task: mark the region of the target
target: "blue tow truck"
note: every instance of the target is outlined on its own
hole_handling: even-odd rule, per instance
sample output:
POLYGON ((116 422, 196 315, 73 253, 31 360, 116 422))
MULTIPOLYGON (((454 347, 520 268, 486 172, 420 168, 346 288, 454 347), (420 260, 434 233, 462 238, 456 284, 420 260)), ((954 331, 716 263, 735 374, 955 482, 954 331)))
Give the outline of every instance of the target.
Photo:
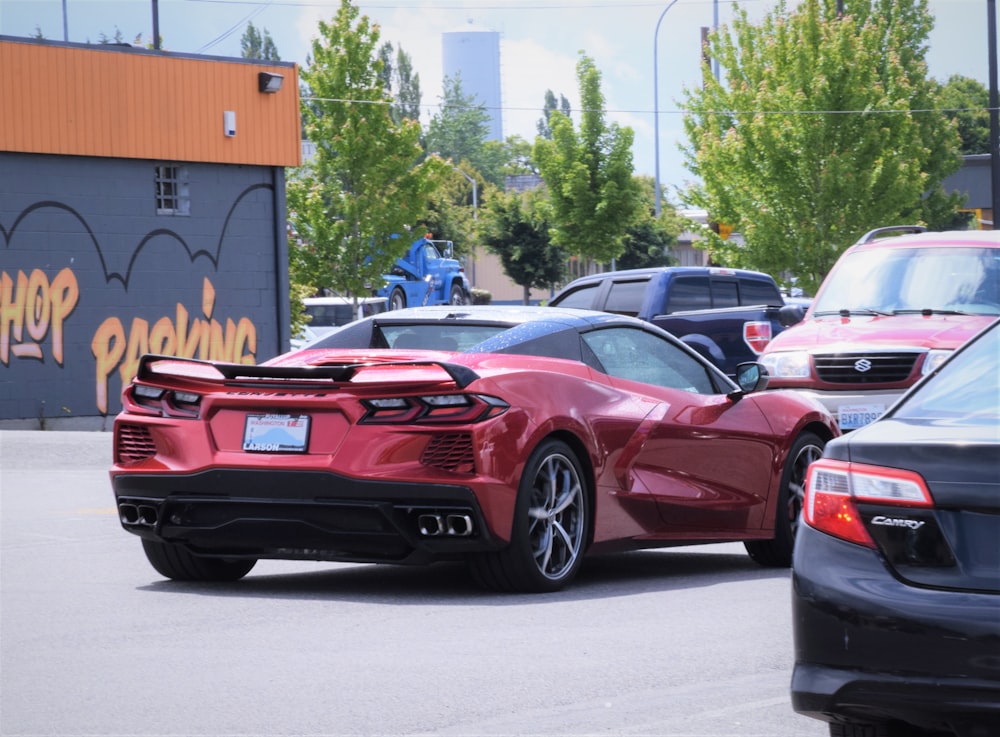
POLYGON ((397 260, 390 273, 383 276, 386 285, 373 292, 374 296, 387 298, 390 311, 411 306, 450 304, 463 305, 471 303, 471 289, 463 267, 453 256, 453 245, 451 241, 431 240, 427 235, 413 242, 406 256, 397 260))

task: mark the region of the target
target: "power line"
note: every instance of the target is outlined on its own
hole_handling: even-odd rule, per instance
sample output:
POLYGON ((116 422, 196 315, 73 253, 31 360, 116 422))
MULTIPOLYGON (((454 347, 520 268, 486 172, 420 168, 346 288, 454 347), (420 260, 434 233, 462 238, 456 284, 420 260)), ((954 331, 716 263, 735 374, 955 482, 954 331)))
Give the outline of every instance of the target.
MULTIPOLYGON (((569 0, 565 3, 538 3, 527 0, 522 4, 490 4, 476 5, 471 8, 468 2, 457 2, 453 4, 437 3, 373 2, 358 0, 357 4, 365 9, 395 10, 419 8, 425 10, 451 10, 467 12, 471 9, 477 11, 495 10, 506 11, 588 9, 657 8, 662 5, 662 0, 652 0, 648 2, 617 2, 613 0, 599 0, 593 3, 586 3, 579 0, 569 0)), ((274 5, 288 7, 330 7, 340 5, 336 0, 274 0, 274 5)), ((266 0, 182 0, 189 3, 229 5, 272 5, 266 0)), ((774 0, 719 0, 727 5, 753 5, 774 0)), ((683 0, 682 5, 699 6, 715 3, 715 0, 683 0)))
POLYGON ((205 44, 198 49, 196 53, 200 53, 204 52, 220 43, 229 37, 247 22, 258 15, 272 5, 275 0, 264 0, 259 3, 253 3, 261 6, 252 11, 246 16, 214 39, 205 44))
MULTIPOLYGON (((684 115, 752 116, 757 115, 862 115, 917 114, 933 113, 938 114, 950 114, 964 112, 991 111, 990 107, 975 107, 973 108, 944 108, 872 109, 844 110, 762 110, 740 111, 729 110, 715 111, 661 110, 661 114, 684 115)), ((391 100, 364 100, 307 96, 302 96, 302 101, 329 102, 351 104, 364 104, 389 106, 397 103, 391 100)), ((537 111, 542 112, 542 108, 475 105, 461 105, 449 104, 443 107, 462 110, 485 110, 517 112, 537 111)), ((593 110, 570 108, 570 112, 579 113, 604 113, 646 115, 655 112, 647 109, 613 109, 593 110)), ((436 105, 419 105, 421 109, 432 111, 442 106, 436 105)))

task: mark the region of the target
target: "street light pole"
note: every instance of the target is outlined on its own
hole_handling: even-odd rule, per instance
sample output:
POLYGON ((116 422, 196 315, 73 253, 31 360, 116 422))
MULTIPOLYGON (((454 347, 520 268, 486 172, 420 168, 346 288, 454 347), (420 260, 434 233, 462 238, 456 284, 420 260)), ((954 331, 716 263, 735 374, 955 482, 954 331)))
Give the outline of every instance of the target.
MULTIPOLYGON (((458 167, 453 165, 454 170, 460 173, 471 184, 472 188, 473 214, 473 220, 478 222, 478 204, 477 183, 476 179, 458 167)), ((473 246, 472 272, 471 277, 472 285, 476 284, 476 260, 475 246, 473 246)))
POLYGON ((455 167, 455 170, 462 174, 472 186, 473 217, 474 221, 478 219, 478 205, 477 186, 477 182, 475 178, 469 175, 459 168, 455 167))
POLYGON ((658 34, 661 23, 664 17, 677 0, 672 0, 661 13, 654 30, 653 58, 654 108, 654 124, 655 192, 655 216, 659 218, 661 211, 660 155, 659 150, 659 127, 658 82, 658 34))

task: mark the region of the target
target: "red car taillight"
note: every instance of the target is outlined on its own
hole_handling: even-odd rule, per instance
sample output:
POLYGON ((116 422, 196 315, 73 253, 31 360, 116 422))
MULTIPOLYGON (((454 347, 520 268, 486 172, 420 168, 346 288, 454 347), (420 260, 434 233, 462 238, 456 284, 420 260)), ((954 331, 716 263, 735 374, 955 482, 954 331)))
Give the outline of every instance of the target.
POLYGON ((437 395, 390 397, 363 400, 362 403, 367 411, 358 424, 414 424, 437 423, 469 423, 478 422, 498 416, 508 409, 509 405, 502 400, 485 395, 463 394, 443 394, 437 395))
POLYGON ((169 390, 149 385, 134 382, 123 392, 123 408, 130 413, 156 416, 186 418, 197 419, 200 415, 201 396, 196 393, 177 390, 169 390))
POLYGON ((830 459, 822 459, 811 464, 808 471, 803 512, 805 522, 816 529, 845 540, 872 548, 877 547, 864 525, 857 506, 857 502, 912 507, 933 507, 933 501, 922 477, 914 472, 899 469, 853 463, 830 459))
POLYGON ((770 322, 756 321, 745 322, 743 328, 743 336, 745 343, 757 354, 761 354, 772 339, 772 330, 770 322))

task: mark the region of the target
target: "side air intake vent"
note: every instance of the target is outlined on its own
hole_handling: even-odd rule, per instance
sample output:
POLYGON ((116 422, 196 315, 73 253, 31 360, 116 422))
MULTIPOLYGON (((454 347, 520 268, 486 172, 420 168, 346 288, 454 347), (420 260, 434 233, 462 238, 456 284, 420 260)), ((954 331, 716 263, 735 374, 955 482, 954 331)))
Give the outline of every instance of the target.
POLYGON ((117 462, 123 464, 136 463, 154 457, 156 453, 156 445, 148 428, 141 425, 121 424, 117 427, 115 449, 117 462))
POLYGON ((456 473, 464 473, 471 474, 476 472, 471 433, 446 433, 433 437, 425 449, 420 461, 425 465, 456 473))

